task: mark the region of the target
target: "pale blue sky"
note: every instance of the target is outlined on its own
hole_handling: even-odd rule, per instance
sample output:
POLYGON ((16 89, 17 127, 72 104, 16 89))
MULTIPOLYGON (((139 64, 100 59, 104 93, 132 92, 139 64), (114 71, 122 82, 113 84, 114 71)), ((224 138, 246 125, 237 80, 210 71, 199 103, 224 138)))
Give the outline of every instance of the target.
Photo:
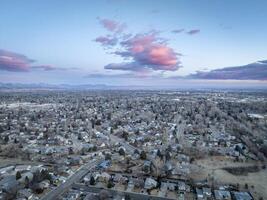
MULTIPOLYGON (((61 68, 79 68, 79 70, 61 70, 21 72, 7 71, 0 71, 0 81, 8 82, 37 82, 60 83, 90 83, 92 79, 84 78, 87 74, 98 73, 104 74, 117 73, 121 71, 104 69, 105 66, 111 63, 119 63, 123 61, 121 57, 109 53, 98 43, 93 40, 100 36, 104 36, 109 33, 99 22, 98 18, 107 19, 126 24, 125 33, 146 33, 152 30, 160 31, 159 36, 168 40, 168 47, 173 49, 177 53, 183 54, 179 59, 183 67, 175 71, 168 71, 163 73, 172 76, 186 75, 199 70, 242 65, 261 60, 267 60, 267 11, 267 1, 263 0, 159 0, 101 0, 94 1, 70 0, 0 0, 0 49, 24 55, 36 61, 33 65, 49 65, 61 68), (191 35, 185 33, 196 29, 201 31, 197 34, 191 35), (181 33, 171 33, 176 29, 186 29, 181 33)), ((113 82, 120 85, 120 80, 103 78, 95 82, 112 84, 113 82)))

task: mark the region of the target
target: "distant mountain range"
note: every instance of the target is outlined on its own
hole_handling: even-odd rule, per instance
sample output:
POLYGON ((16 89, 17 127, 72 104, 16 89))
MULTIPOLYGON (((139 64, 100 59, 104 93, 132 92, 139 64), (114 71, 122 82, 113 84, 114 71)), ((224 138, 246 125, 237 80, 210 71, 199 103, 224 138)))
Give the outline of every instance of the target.
POLYGON ((61 89, 105 89, 107 86, 103 84, 91 85, 92 84, 80 85, 76 85, 60 84, 56 85, 56 84, 36 83, 29 84, 17 83, 0 83, 0 88, 3 89, 54 89, 52 90, 56 89, 60 90, 61 89))
POLYGON ((198 82, 200 81, 184 80, 179 79, 178 84, 167 86, 149 86, 139 85, 133 86, 135 85, 116 86, 100 84, 98 85, 92 85, 88 84, 80 85, 72 85, 62 84, 58 85, 46 84, 38 83, 40 84, 32 84, 10 83, 0 83, 0 92, 13 92, 26 91, 24 92, 31 91, 75 91, 98 90, 168 90, 191 91, 212 91, 210 90, 219 91, 223 90, 230 91, 262 91, 267 92, 267 84, 264 83, 254 82, 245 83, 241 82, 222 82, 204 81, 198 82))
POLYGON ((0 81, 0 90, 119 90, 138 89, 154 89, 158 87, 154 86, 141 86, 135 85, 137 86, 132 85, 120 86, 107 85, 103 84, 94 84, 96 85, 90 84, 75 85, 63 84, 57 84, 59 85, 53 84, 40 83, 34 84, 36 83, 31 84, 15 83, 1 83, 0 81))

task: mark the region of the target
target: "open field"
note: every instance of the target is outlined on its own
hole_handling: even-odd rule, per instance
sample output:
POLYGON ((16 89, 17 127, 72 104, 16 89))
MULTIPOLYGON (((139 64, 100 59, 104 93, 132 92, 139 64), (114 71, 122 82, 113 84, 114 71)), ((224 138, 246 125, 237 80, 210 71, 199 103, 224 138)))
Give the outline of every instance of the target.
POLYGON ((248 189, 256 200, 260 197, 263 197, 263 199, 267 199, 267 187, 266 183, 267 177, 267 170, 260 168, 259 172, 248 173, 245 175, 235 175, 230 173, 222 168, 229 167, 249 167, 257 165, 261 167, 261 164, 257 162, 253 161, 247 162, 241 163, 243 162, 234 162, 230 160, 226 160, 225 158, 218 156, 219 157, 214 157, 203 159, 197 160, 195 163, 196 166, 192 167, 192 171, 191 176, 194 180, 203 180, 207 177, 211 177, 209 179, 210 184, 214 179, 214 184, 239 184, 240 189, 246 190, 245 185, 246 184, 248 185, 248 189))
POLYGON ((44 164, 42 163, 24 160, 16 158, 4 158, 0 157, 0 168, 1 168, 13 165, 25 165, 30 164, 28 165, 33 165, 44 164))

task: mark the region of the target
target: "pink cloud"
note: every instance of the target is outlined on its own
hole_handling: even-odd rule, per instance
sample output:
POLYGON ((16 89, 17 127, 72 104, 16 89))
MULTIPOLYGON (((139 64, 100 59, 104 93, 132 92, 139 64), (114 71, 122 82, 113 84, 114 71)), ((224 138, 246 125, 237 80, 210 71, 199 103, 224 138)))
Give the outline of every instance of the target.
POLYGON ((126 24, 120 23, 116 21, 109 19, 100 19, 99 17, 99 21, 102 26, 106 29, 111 32, 121 32, 126 28, 126 24))
POLYGON ((194 35, 200 33, 200 30, 198 29, 195 29, 188 31, 187 34, 192 35, 194 35))
POLYGON ((22 72, 29 71, 31 63, 34 62, 34 61, 30 59, 23 55, 7 51, 3 50, 0 50, 0 70, 11 71, 18 71, 22 72))
POLYGON ((123 42, 122 41, 122 45, 124 45, 133 53, 138 53, 144 51, 145 47, 151 46, 152 43, 157 40, 156 37, 156 36, 153 32, 152 34, 144 35, 139 34, 123 42))
POLYGON ((172 48, 168 47, 166 43, 154 33, 150 33, 146 34, 138 34, 127 40, 121 42, 122 47, 126 50, 120 52, 116 51, 115 54, 127 59, 129 58, 134 61, 127 63, 110 64, 104 67, 107 69, 121 70, 125 70, 140 71, 145 69, 174 71, 179 68, 181 63, 179 59, 179 54, 176 53, 172 48))
POLYGON ((170 48, 166 46, 160 45, 155 45, 148 51, 149 59, 151 62, 157 65, 166 66, 175 66, 178 62, 177 57, 173 50, 170 48))
POLYGON ((15 72, 28 72, 32 70, 42 70, 47 71, 58 70, 62 70, 75 69, 73 68, 64 68, 56 67, 49 65, 33 65, 33 64, 35 61, 31 59, 30 59, 24 55, 8 51, 4 50, 0 50, 0 70, 15 72))
POLYGON ((113 54, 117 55, 123 58, 124 60, 130 62, 115 63, 111 63, 105 66, 105 69, 120 70, 124 70, 140 72, 154 70, 173 71, 177 70, 181 67, 181 63, 180 58, 181 54, 177 53, 170 47, 168 45, 165 39, 158 37, 159 33, 158 31, 152 31, 145 34, 139 34, 133 35, 120 32, 124 24, 108 19, 98 19, 101 24, 109 31, 114 32, 114 36, 101 36, 95 39, 95 41, 101 44, 105 47, 107 46, 111 47, 116 45, 116 49, 114 48, 113 54))

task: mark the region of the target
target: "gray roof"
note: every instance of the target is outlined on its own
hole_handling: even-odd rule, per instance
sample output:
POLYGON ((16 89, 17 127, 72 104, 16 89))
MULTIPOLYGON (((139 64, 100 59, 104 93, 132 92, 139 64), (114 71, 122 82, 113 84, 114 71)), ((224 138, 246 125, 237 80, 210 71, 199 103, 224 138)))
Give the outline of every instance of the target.
POLYGON ((214 191, 215 195, 215 199, 218 200, 231 200, 231 195, 229 191, 223 190, 216 190, 214 191))
POLYGON ((249 193, 245 192, 234 192, 235 199, 238 200, 253 200, 253 199, 249 193))
POLYGON ((2 190, 3 191, 9 193, 13 193, 17 192, 19 185, 15 177, 16 176, 7 176, 9 177, 5 177, 2 181, 1 179, 0 186, 2 190))

